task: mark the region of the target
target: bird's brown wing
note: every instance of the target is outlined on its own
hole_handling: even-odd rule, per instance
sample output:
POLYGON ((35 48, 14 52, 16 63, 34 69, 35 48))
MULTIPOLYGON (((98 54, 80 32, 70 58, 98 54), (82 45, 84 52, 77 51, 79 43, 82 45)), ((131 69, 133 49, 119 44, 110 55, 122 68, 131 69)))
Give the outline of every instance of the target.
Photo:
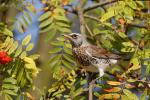
POLYGON ((88 47, 87 45, 86 52, 87 52, 92 56, 97 58, 108 59, 108 58, 111 59, 120 59, 121 57, 121 56, 114 54, 113 54, 102 48, 96 47, 98 46, 90 45, 88 47))

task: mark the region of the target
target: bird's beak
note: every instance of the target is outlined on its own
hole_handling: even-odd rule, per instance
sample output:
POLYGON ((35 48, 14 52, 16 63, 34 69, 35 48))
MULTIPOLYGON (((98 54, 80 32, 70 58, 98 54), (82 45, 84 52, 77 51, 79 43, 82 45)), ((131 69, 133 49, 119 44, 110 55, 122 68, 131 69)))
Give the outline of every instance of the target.
POLYGON ((61 36, 63 36, 67 39, 71 39, 71 36, 69 35, 64 34, 61 36))

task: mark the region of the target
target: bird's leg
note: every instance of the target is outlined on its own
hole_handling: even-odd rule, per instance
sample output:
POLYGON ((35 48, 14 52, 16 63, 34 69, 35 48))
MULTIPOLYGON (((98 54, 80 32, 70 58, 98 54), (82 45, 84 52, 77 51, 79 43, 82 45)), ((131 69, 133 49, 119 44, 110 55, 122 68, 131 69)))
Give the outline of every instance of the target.
POLYGON ((92 80, 90 84, 92 84, 96 82, 97 80, 101 79, 104 74, 104 70, 102 68, 98 68, 99 72, 99 75, 96 79, 92 80))
POLYGON ((102 77, 104 74, 104 70, 102 68, 98 68, 99 72, 99 77, 102 77))

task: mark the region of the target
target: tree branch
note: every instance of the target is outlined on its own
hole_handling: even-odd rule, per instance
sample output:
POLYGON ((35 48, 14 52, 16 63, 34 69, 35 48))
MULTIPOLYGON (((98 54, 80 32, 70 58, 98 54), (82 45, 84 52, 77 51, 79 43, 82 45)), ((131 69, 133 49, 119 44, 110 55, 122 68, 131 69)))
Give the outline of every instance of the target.
POLYGON ((129 26, 127 27, 134 27, 143 28, 147 29, 147 27, 143 25, 139 25, 131 23, 127 25, 129 26))
POLYGON ((82 35, 86 37, 85 32, 85 24, 83 12, 83 0, 79 0, 79 3, 77 13, 79 18, 80 26, 80 30, 81 34, 84 34, 82 35))
POLYGON ((87 18, 91 19, 97 22, 100 22, 100 20, 96 17, 89 15, 85 14, 84 17, 87 18))
POLYGON ((90 84, 89 85, 89 100, 93 100, 93 83, 92 83, 90 84))
POLYGON ((85 27, 91 36, 93 37, 93 33, 92 32, 88 26, 89 25, 85 24, 85 27))
POLYGON ((110 4, 117 2, 117 0, 111 0, 113 1, 103 3, 99 3, 95 4, 92 6, 88 7, 84 9, 84 12, 86 12, 93 9, 104 6, 110 4))

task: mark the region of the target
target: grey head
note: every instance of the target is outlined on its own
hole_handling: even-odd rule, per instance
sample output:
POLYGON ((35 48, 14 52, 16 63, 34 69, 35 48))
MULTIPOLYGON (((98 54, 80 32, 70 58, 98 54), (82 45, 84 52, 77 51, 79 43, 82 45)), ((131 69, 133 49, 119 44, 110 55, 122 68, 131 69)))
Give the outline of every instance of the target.
POLYGON ((64 35, 70 42, 73 48, 74 47, 80 47, 83 43, 83 36, 81 34, 77 33, 70 33, 72 34, 64 35))

